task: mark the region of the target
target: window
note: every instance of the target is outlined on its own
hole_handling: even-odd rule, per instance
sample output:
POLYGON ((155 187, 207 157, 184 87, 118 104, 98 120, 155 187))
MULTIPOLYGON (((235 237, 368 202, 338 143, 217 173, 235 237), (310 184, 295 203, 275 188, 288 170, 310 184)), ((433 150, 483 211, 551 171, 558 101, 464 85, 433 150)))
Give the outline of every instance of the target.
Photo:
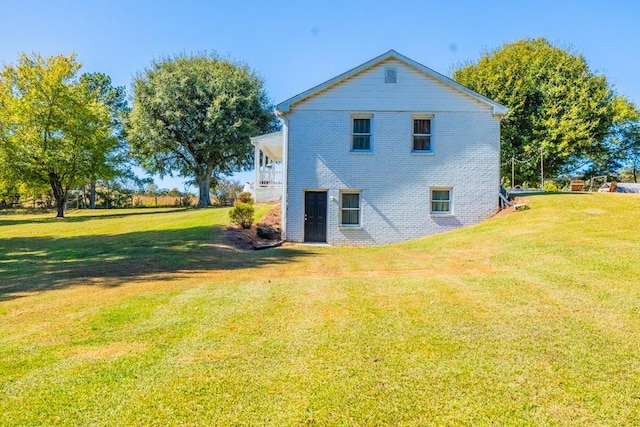
POLYGON ((371 118, 353 117, 353 124, 352 147, 352 151, 367 151, 371 150, 371 118))
POLYGON ((360 193, 347 193, 345 192, 341 194, 341 221, 340 223, 342 227, 360 227, 360 193))
POLYGON ((413 151, 427 152, 431 150, 431 118, 413 118, 413 151))
POLYGON ((452 188, 431 188, 431 214, 451 214, 452 212, 451 208, 452 198, 452 188))

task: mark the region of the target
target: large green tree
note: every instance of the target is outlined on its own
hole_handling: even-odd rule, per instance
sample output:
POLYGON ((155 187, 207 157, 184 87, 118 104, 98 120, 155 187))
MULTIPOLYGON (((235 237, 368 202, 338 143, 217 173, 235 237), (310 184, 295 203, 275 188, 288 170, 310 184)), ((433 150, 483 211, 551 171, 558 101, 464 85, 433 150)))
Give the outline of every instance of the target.
POLYGON ((590 162, 609 155, 606 139, 611 129, 615 114, 612 103, 616 96, 604 76, 592 72, 583 56, 555 46, 544 39, 524 39, 506 45, 483 55, 478 62, 464 66, 454 71, 453 78, 460 83, 508 107, 511 112, 502 120, 501 152, 503 163, 502 174, 511 176, 511 158, 518 159, 516 181, 537 182, 540 175, 540 155, 542 151, 546 176, 573 173, 590 162))
POLYGON ((151 67, 136 77, 133 84, 133 108, 126 127, 127 137, 133 152, 140 163, 148 172, 162 175, 176 173, 194 179, 199 188, 199 206, 211 205, 210 194, 211 181, 251 166, 251 150, 250 137, 270 130, 274 119, 262 81, 249 67, 218 56, 204 55, 185 55, 154 62, 151 67))
POLYGON ((121 177, 134 178, 130 168, 127 146, 124 136, 123 124, 128 116, 130 110, 126 97, 126 89, 121 86, 113 86, 111 79, 108 75, 101 73, 85 73, 80 76, 79 82, 86 87, 89 92, 95 96, 96 100, 106 106, 111 116, 111 124, 112 133, 108 138, 116 137, 118 142, 117 146, 113 146, 106 155, 92 158, 87 179, 89 180, 89 208, 94 209, 96 201, 96 183, 99 178, 106 181, 121 177))
POLYGON ((58 218, 63 216, 69 190, 80 184, 89 176, 94 165, 105 161, 108 154, 117 144, 117 138, 112 136, 110 115, 106 106, 99 102, 86 86, 78 83, 77 75, 80 65, 73 54, 68 56, 60 55, 45 58, 38 54, 21 54, 16 66, 5 66, 0 77, 0 160, 12 180, 21 182, 32 188, 45 184, 49 184, 56 202, 58 218))

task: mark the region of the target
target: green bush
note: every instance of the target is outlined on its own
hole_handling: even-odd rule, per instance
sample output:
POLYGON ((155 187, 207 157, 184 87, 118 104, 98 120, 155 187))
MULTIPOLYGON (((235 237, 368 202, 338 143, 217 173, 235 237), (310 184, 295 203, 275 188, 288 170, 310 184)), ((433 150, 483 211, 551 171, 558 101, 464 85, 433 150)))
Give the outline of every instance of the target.
POLYGON ((547 182, 544 186, 544 191, 547 192, 559 192, 558 187, 555 183, 551 182, 547 182))
POLYGON ((244 203, 238 201, 233 208, 229 211, 230 218, 232 222, 239 225, 245 229, 249 229, 253 223, 254 209, 252 203, 244 203))
POLYGON ((241 192, 236 198, 236 204, 240 203, 253 204, 254 200, 252 194, 249 192, 241 192))

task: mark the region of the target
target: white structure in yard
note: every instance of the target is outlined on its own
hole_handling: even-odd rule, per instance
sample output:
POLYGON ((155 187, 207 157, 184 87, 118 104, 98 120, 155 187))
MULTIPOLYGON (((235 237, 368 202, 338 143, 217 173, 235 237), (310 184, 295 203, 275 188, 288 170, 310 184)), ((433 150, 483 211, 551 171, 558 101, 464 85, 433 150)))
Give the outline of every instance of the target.
POLYGON ((282 131, 252 138, 256 156, 256 201, 281 199, 283 239, 296 242, 324 242, 336 245, 378 245, 398 242, 476 223, 488 218, 498 211, 500 143, 500 119, 508 112, 507 108, 392 50, 353 69, 277 105, 276 112, 282 124, 282 131))

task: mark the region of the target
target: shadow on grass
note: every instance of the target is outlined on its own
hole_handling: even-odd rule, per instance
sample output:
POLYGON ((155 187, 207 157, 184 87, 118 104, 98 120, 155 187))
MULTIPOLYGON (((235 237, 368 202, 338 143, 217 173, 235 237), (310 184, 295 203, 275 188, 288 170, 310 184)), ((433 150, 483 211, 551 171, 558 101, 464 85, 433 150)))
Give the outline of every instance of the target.
MULTIPOLYGON (((159 211, 155 210, 151 211, 146 211, 142 209, 135 211, 118 212, 117 210, 100 210, 88 211, 92 215, 74 216, 68 212, 64 218, 55 218, 56 212, 51 212, 51 217, 30 217, 27 213, 24 219, 12 219, 4 218, 0 214, 0 227, 4 226, 39 223, 45 223, 62 222, 75 223, 107 219, 122 218, 130 216, 151 215, 161 215, 170 212, 174 212, 183 211, 192 208, 166 208, 165 210, 159 211)), ((42 211, 37 213, 41 215, 42 211)))
POLYGON ((97 284, 101 286, 117 286, 133 280, 163 280, 157 276, 165 273, 175 279, 193 272, 255 268, 265 265, 291 262, 312 253, 304 250, 282 248, 248 252, 239 251, 222 244, 223 227, 200 226, 177 230, 158 230, 128 233, 109 236, 87 236, 52 238, 38 237, 23 237, 0 239, 0 301, 16 298, 20 293, 62 288, 78 284, 97 284))

